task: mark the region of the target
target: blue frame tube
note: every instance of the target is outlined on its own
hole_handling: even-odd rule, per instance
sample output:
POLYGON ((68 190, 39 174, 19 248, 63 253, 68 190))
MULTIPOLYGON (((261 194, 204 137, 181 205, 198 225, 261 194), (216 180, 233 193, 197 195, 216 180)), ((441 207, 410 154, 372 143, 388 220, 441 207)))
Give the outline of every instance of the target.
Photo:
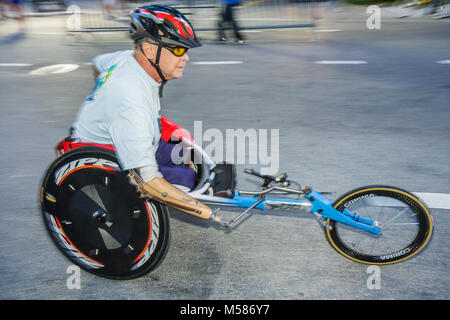
POLYGON ((346 209, 342 212, 337 210, 332 207, 332 201, 315 191, 313 189, 310 194, 304 196, 312 202, 311 212, 317 212, 321 214, 324 219, 329 219, 343 223, 354 227, 360 229, 370 232, 374 234, 380 234, 381 230, 379 226, 375 226, 373 220, 368 218, 363 217, 352 213, 346 209))
MULTIPOLYGON (((309 194, 305 196, 311 204, 311 212, 321 214, 323 219, 330 219, 360 229, 376 234, 380 234, 381 230, 380 227, 374 225, 374 221, 371 219, 357 215, 345 209, 343 212, 341 212, 332 207, 332 201, 316 191, 312 190, 309 194)), ((259 200, 258 196, 243 196, 235 189, 233 198, 220 198, 213 202, 214 204, 235 207, 249 208, 259 200)), ((266 198, 254 208, 264 211, 266 210, 266 201, 281 201, 287 203, 289 202, 293 204, 305 203, 307 201, 301 200, 275 198, 266 198)))

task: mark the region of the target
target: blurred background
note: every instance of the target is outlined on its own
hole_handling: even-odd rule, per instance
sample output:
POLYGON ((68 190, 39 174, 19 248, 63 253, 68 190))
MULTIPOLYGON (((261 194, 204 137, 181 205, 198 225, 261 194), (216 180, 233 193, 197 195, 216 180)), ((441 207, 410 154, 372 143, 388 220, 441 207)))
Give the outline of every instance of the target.
MULTIPOLYGON (((138 6, 147 4, 162 3, 170 5, 182 11, 200 32, 217 28, 217 17, 226 0, 177 0, 160 2, 156 1, 121 0, 1 0, 1 20, 16 19, 21 23, 28 17, 49 16, 69 14, 81 14, 80 23, 68 26, 69 31, 80 30, 88 31, 119 30, 126 27, 128 21, 127 16, 129 10, 138 6)), ((235 0, 239 7, 236 14, 236 18, 241 28, 246 29, 283 28, 308 27, 315 23, 322 18, 323 9, 348 10, 376 5, 382 6, 384 15, 401 18, 411 16, 433 15, 437 18, 445 18, 449 15, 448 0, 354 0, 332 0, 328 1, 296 0, 235 0)))

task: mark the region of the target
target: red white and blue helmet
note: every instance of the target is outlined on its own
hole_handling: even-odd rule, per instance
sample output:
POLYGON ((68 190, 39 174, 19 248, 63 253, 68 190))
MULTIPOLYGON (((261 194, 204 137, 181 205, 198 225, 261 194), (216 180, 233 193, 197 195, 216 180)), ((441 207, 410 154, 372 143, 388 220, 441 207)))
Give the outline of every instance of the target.
POLYGON ((165 46, 180 46, 188 48, 192 48, 201 46, 201 43, 198 41, 191 23, 178 11, 170 6, 162 5, 150 5, 137 8, 131 12, 131 22, 129 31, 131 38, 135 41, 147 37, 151 39, 157 44, 165 46))

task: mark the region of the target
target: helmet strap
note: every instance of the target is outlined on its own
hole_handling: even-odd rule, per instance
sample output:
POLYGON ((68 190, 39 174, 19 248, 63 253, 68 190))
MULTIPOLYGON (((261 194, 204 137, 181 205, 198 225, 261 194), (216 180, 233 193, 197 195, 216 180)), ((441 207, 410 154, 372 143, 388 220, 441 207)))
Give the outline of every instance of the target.
POLYGON ((162 46, 158 44, 158 47, 155 62, 151 61, 145 54, 142 48, 142 43, 140 46, 141 51, 150 63, 155 69, 160 77, 162 81, 159 88, 159 96, 162 97, 163 97, 163 88, 164 86, 167 81, 164 76, 159 66, 159 62, 162 49, 162 46))

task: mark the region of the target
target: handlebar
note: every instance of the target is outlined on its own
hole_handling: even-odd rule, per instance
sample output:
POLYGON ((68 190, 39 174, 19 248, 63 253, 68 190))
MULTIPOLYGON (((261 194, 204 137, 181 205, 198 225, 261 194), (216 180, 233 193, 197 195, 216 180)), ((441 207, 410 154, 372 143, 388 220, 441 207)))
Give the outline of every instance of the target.
POLYGON ((287 182, 289 186, 290 182, 286 180, 288 176, 287 173, 283 173, 275 177, 270 175, 262 175, 252 169, 245 169, 244 172, 245 173, 252 175, 253 175, 262 179, 264 179, 263 187, 267 187, 271 182, 280 183, 282 183, 287 182))

